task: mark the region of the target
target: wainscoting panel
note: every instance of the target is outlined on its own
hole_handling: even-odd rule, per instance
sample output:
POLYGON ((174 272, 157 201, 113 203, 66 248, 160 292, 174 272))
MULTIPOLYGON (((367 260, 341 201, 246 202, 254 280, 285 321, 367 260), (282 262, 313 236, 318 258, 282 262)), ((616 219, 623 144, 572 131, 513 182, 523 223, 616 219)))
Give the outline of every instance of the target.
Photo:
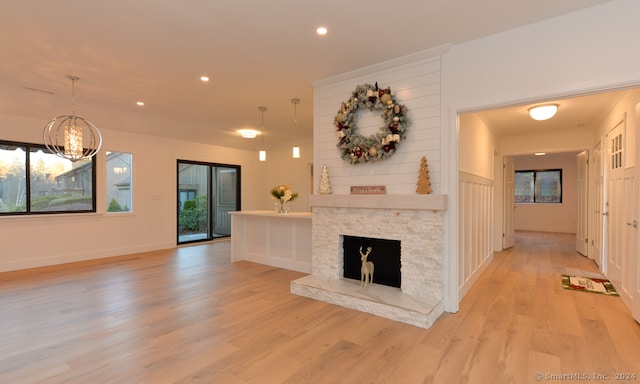
POLYGON ((492 259, 493 253, 492 239, 493 231, 492 225, 493 221, 493 181, 482 177, 459 171, 459 183, 458 190, 459 196, 458 265, 459 299, 463 297, 480 274, 492 259))

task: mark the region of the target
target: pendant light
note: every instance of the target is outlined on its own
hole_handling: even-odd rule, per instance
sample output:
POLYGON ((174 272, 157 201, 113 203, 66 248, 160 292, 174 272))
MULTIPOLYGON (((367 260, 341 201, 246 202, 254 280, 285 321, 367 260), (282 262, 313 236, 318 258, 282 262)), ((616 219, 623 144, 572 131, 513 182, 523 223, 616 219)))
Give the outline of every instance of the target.
POLYGON ((261 113, 262 117, 261 124, 261 149, 259 153, 259 161, 266 161, 266 152, 264 149, 264 113, 267 109, 266 107, 262 106, 258 107, 258 108, 261 113))
POLYGON ((84 160, 89 159, 95 155, 100 150, 102 143, 102 137, 100 132, 96 126, 84 118, 75 115, 75 81, 80 78, 70 75, 66 75, 72 82, 72 115, 67 115, 59 116, 51 120, 45 127, 43 133, 43 137, 45 145, 51 152, 60 157, 74 162, 78 160, 84 160))
POLYGON ((297 105, 300 101, 300 99, 296 98, 291 99, 291 101, 294 105, 294 128, 293 153, 292 151, 293 158, 300 158, 300 149, 298 145, 297 144, 297 105))

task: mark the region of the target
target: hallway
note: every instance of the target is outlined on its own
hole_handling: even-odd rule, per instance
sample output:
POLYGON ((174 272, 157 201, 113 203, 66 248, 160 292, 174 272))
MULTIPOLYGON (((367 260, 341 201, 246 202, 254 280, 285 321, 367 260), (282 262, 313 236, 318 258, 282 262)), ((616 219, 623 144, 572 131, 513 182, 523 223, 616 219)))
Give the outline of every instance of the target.
POLYGON ((575 235, 537 232, 516 232, 516 243, 514 247, 495 254, 493 263, 486 270, 461 303, 461 313, 467 313, 465 320, 482 324, 479 337, 494 345, 484 347, 487 353, 495 353, 499 372, 503 367, 508 376, 517 377, 518 372, 527 372, 528 381, 533 382, 536 373, 551 374, 584 372, 590 375, 597 373, 607 374, 613 380, 615 372, 627 372, 640 374, 640 363, 637 358, 637 351, 640 346, 640 325, 633 320, 629 311, 620 298, 596 294, 566 290, 562 288, 560 274, 567 274, 591 277, 601 277, 596 264, 575 252, 575 235), (495 296, 484 294, 489 290, 497 292, 495 296))

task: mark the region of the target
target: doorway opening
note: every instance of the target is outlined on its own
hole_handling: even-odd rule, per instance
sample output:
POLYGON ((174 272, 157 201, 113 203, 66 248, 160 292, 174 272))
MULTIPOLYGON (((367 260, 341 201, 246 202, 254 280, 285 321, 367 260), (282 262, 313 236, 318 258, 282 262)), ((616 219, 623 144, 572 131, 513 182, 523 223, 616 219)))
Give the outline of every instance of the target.
POLYGON ((241 210, 240 166, 234 165, 178 160, 177 171, 177 243, 181 244, 206 241, 231 236, 231 221, 229 212, 241 210))
MULTIPOLYGON (((505 184, 508 180, 504 173, 504 159, 523 156, 533 157, 535 152, 548 152, 555 155, 573 153, 572 165, 577 163, 576 154, 586 150, 590 153, 602 132, 604 120, 613 118, 612 114, 624 102, 638 95, 638 89, 623 89, 615 91, 547 101, 560 104, 560 112, 568 111, 547 122, 535 122, 526 114, 527 108, 542 101, 534 99, 531 104, 516 105, 488 110, 473 111, 458 114, 458 173, 457 198, 459 202, 457 220, 457 254, 461 255, 457 261, 456 276, 451 277, 459 282, 456 294, 460 300, 490 261, 493 253, 509 246, 509 228, 507 218, 515 219, 512 226, 514 235, 516 229, 523 229, 517 221, 517 217, 509 216, 509 212, 514 213, 515 202, 509 203, 505 184), (491 234, 485 237, 488 226, 491 234)), ((582 239, 583 248, 590 252, 599 248, 601 234, 595 233, 589 228, 581 232, 590 235, 582 239)), ((597 212, 597 204, 589 196, 589 200, 581 199, 582 208, 590 213, 581 219, 589 218, 589 225, 593 225, 593 215, 603 215, 603 211, 597 212)), ((544 230, 550 232, 550 227, 560 225, 560 220, 548 218, 544 230)), ((578 233, 578 225, 574 224, 570 231, 578 233)), ((525 205, 520 205, 515 210, 524 212, 525 205)), ((590 254, 589 258, 600 258, 596 254, 590 254)), ((563 205, 572 199, 563 199, 563 205)), ((577 211, 570 215, 576 219, 577 211)), ((545 217, 559 217, 551 214, 545 217)), ((531 227, 523 230, 536 230, 531 227)), ((543 169, 536 165, 534 169, 543 169)))

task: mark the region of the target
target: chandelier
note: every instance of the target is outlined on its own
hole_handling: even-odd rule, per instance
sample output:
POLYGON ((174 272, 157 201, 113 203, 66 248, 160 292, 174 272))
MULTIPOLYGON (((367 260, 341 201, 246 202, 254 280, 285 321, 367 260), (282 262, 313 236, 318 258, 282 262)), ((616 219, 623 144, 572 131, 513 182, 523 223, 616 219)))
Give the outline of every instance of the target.
POLYGON ((43 137, 45 145, 51 152, 60 157, 74 162, 78 160, 89 159, 95 155, 100 150, 102 143, 102 137, 100 132, 96 126, 84 118, 75 115, 75 81, 80 78, 70 75, 66 75, 72 82, 72 114, 55 117, 45 127, 43 133, 43 137))

